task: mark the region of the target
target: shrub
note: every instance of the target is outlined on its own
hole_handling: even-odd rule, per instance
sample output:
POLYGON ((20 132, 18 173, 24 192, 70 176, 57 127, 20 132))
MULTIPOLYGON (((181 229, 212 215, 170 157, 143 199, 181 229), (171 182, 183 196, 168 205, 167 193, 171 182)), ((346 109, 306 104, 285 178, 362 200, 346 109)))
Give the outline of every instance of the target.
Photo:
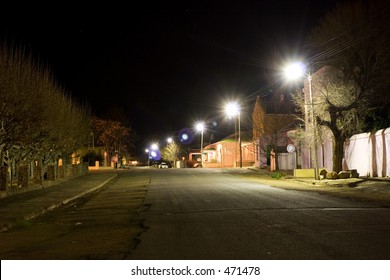
POLYGON ((279 179, 286 176, 286 174, 282 172, 276 171, 274 172, 272 172, 271 177, 271 178, 275 179, 279 179))

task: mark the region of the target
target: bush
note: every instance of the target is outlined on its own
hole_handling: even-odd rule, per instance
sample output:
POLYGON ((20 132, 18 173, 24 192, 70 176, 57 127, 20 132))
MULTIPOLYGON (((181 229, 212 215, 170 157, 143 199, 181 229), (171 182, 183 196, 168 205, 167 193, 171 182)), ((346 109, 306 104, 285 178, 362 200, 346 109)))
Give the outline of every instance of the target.
POLYGON ((275 179, 279 179, 286 176, 286 174, 282 172, 276 171, 271 174, 271 178, 275 179))

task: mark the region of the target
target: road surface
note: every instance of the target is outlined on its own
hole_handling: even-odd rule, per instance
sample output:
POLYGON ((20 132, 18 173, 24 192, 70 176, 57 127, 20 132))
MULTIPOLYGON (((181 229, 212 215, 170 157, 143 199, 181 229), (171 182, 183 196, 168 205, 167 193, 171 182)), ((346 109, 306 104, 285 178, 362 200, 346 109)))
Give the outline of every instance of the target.
POLYGON ((0 259, 81 259, 198 260, 294 259, 298 260, 317 259, 390 259, 390 209, 373 203, 359 202, 352 199, 332 197, 316 193, 271 187, 245 177, 246 169, 170 169, 137 168, 119 171, 119 176, 105 187, 65 207, 56 210, 27 224, 0 234, 0 259))

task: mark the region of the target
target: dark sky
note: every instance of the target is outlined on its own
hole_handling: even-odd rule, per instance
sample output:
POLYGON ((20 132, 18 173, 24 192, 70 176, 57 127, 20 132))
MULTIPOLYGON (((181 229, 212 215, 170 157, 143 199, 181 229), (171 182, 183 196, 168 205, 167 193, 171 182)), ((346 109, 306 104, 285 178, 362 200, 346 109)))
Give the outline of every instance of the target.
POLYGON ((79 100, 90 105, 94 114, 100 116, 117 113, 124 114, 129 124, 139 135, 139 146, 171 136, 175 137, 178 131, 185 127, 192 128, 197 120, 209 120, 206 140, 212 132, 217 140, 235 129, 223 115, 223 103, 232 99, 241 100, 243 113, 250 114, 256 95, 268 90, 267 74, 277 71, 269 64, 274 55, 285 58, 303 54, 302 43, 308 31, 324 13, 335 5, 336 0, 306 1, 259 1, 159 1, 139 1, 146 4, 139 4, 135 1, 119 3, 108 2, 100 4, 93 2, 89 5, 67 2, 56 2, 55 6, 31 4, 2 8, 0 20, 1 41, 20 41, 40 61, 48 65, 60 85, 79 100))

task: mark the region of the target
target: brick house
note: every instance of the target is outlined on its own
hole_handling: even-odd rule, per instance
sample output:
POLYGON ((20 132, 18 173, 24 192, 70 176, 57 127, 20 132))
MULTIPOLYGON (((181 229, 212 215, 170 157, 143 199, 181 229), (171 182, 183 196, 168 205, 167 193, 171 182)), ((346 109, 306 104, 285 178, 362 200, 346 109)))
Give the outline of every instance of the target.
MULTIPOLYGON (((239 151, 238 137, 234 134, 233 134, 215 143, 210 144, 204 147, 203 152, 203 163, 204 167, 217 167, 221 168, 234 167, 238 167, 240 162, 239 151)), ((253 166, 255 161, 254 152, 254 144, 251 138, 251 133, 247 132, 241 132, 241 136, 242 140, 241 142, 242 152, 242 166, 253 166)))
POLYGON ((293 143, 289 136, 289 131, 295 129, 298 123, 295 113, 295 109, 292 104, 291 100, 286 99, 284 93, 275 93, 272 97, 264 98, 257 97, 252 114, 253 130, 253 142, 256 167, 265 167, 270 165, 270 156, 272 149, 276 153, 277 161, 277 169, 294 169, 297 164, 297 158, 295 153, 288 153, 287 148, 288 145, 293 143))

